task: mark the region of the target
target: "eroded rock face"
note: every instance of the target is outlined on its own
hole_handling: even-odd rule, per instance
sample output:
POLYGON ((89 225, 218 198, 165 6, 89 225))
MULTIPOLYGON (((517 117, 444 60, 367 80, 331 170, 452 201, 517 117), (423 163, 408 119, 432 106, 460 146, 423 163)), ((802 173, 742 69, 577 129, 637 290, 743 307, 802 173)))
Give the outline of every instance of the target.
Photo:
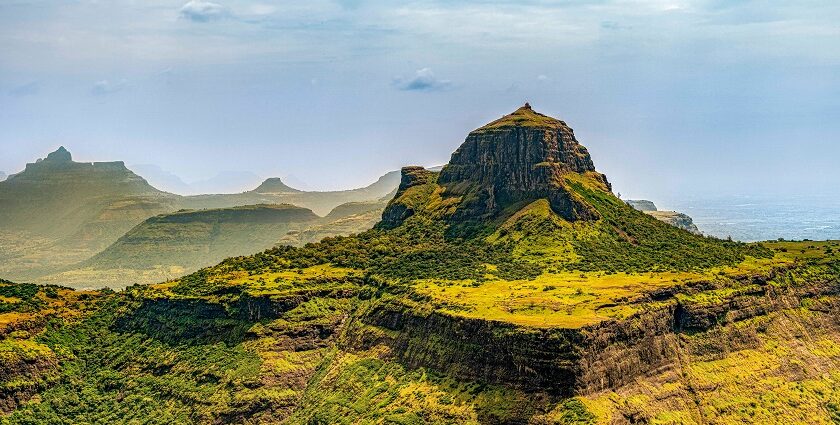
MULTIPOLYGON (((425 367, 463 379, 511 386, 530 391, 546 391, 564 396, 592 394, 630 384, 637 378, 679 367, 680 342, 684 336, 713 331, 734 323, 747 323, 751 318, 764 317, 783 310, 806 308, 810 311, 827 313, 836 319, 838 314, 837 281, 832 278, 806 283, 800 282, 778 287, 778 280, 788 274, 786 269, 763 275, 742 277, 756 285, 751 291, 728 294, 713 302, 702 298, 694 299, 686 295, 726 287, 724 283, 698 282, 684 288, 650 292, 638 300, 646 302, 658 299, 658 303, 620 320, 611 320, 578 328, 529 328, 498 322, 420 311, 397 302, 376 303, 359 321, 364 324, 348 332, 347 345, 357 349, 367 349, 378 344, 389 345, 390 355, 412 368, 425 367)), ((757 342, 747 338, 740 338, 733 341, 718 341, 722 344, 742 344, 736 349, 749 348, 757 342)), ((713 352, 715 347, 700 347, 713 352)))
POLYGON ((690 232, 696 234, 702 234, 698 228, 694 223, 691 217, 685 214, 674 211, 646 211, 646 213, 660 220, 673 226, 690 232))
POLYGON ((481 220, 499 215, 506 207, 519 203, 544 198, 548 199, 554 212, 568 220, 584 220, 597 218, 596 214, 571 195, 564 186, 562 176, 567 173, 593 173, 609 188, 606 177, 596 173, 593 162, 586 148, 578 143, 572 130, 563 122, 535 112, 527 104, 515 112, 470 133, 466 140, 452 155, 450 162, 442 169, 438 182, 446 188, 446 195, 463 197, 463 201, 453 220, 481 220))
POLYGON ((409 189, 416 186, 423 185, 427 183, 436 176, 436 173, 419 166, 402 167, 401 174, 401 180, 393 201, 388 204, 382 215, 382 219, 379 225, 382 228, 393 228, 398 226, 406 219, 414 214, 413 207, 400 200, 401 196, 409 189))
POLYGON ((626 203, 635 209, 641 211, 645 212, 650 211, 657 211, 658 209, 652 201, 646 200, 625 200, 625 204, 626 203))

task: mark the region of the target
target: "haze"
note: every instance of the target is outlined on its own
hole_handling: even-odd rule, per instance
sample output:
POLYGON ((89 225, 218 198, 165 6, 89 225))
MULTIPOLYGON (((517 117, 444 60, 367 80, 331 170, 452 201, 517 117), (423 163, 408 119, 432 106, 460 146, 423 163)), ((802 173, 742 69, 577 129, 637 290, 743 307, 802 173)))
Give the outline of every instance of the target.
POLYGON ((792 2, 782 1, 419 1, 402 3, 358 0, 263 3, 239 0, 197 1, 7 1, 0 3, 0 170, 11 173, 64 144, 79 161, 124 160, 127 164, 152 165, 190 182, 211 180, 216 174, 289 177, 315 190, 367 185, 383 173, 409 164, 430 165, 444 164, 469 131, 528 102, 537 110, 567 121, 620 193, 655 199, 714 193, 790 196, 797 194, 838 195, 840 119, 840 3, 829 1, 792 2))

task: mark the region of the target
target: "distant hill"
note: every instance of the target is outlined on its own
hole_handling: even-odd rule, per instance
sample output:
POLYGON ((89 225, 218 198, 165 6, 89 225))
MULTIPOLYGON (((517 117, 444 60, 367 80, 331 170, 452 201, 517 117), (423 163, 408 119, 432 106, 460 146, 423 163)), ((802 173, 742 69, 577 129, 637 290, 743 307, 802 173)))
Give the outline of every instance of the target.
POLYGON ((44 158, 27 165, 23 171, 10 176, 0 184, 0 239, 17 248, 15 252, 5 251, 0 254, 0 272, 16 278, 30 278, 63 265, 84 259, 111 243, 138 223, 150 216, 177 209, 178 196, 157 190, 139 176, 128 170, 122 162, 74 162, 69 152, 62 147, 44 158), (24 248, 33 240, 41 241, 29 250, 24 248))
POLYGON ((399 171, 392 171, 384 175, 372 184, 361 188, 338 191, 303 191, 289 187, 279 178, 271 178, 266 180, 255 189, 237 194, 213 194, 184 197, 182 204, 184 208, 196 209, 213 208, 225 208, 234 206, 264 203, 285 203, 311 209, 315 213, 323 216, 339 205, 351 202, 377 200, 395 191, 400 179, 399 171))
POLYGON ((44 158, 26 165, 25 169, 0 183, 0 248, 0 274, 16 280, 25 281, 56 272, 91 257, 113 243, 136 225, 151 217, 184 209, 201 210, 264 204, 291 204, 325 215, 338 205, 350 202, 376 201, 394 191, 399 181, 399 172, 389 172, 367 187, 342 191, 308 192, 290 188, 277 178, 268 179, 254 190, 241 193, 183 196, 161 191, 127 168, 123 162, 75 162, 67 149, 61 147, 44 158))
POLYGON ((6 180, 7 176, 6 172, 0 171, 0 182, 6 180))
POLYGON ((380 220, 384 209, 388 202, 387 198, 379 201, 363 202, 353 202, 340 205, 334 209, 325 217, 315 224, 301 231, 291 231, 280 240, 280 244, 296 246, 301 246, 308 243, 317 242, 327 237, 344 236, 359 233, 373 228, 380 220))
POLYGON ((318 217, 311 210, 290 205, 256 205, 204 210, 186 210, 154 216, 142 222, 101 252, 89 259, 59 272, 37 278, 36 283, 51 283, 80 288, 109 286, 116 289, 134 283, 152 283, 174 278, 217 263, 226 258, 255 253, 282 244, 299 246, 311 242, 317 242, 325 237, 342 236, 365 231, 373 227, 379 220, 387 201, 346 203, 337 207, 325 217, 318 217))

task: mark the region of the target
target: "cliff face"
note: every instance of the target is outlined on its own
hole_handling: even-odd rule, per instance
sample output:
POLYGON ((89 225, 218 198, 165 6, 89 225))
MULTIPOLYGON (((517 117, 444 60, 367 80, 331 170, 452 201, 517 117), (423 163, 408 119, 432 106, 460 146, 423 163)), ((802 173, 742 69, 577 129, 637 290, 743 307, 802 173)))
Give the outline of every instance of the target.
POLYGON ((657 219, 673 226, 690 232, 696 234, 701 234, 700 230, 694 223, 692 218, 685 214, 674 211, 648 211, 646 213, 657 219))
POLYGON ((658 210, 656 206, 652 201, 646 200, 626 200, 625 202, 632 207, 637 210, 645 212, 652 211, 656 211, 658 210))
MULTIPOLYGON (((527 391, 544 391, 562 396, 589 395, 626 386, 639 379, 680 368, 680 351, 686 348, 680 343, 686 336, 728 328, 734 331, 751 320, 770 317, 777 313, 801 308, 816 315, 828 314, 825 320, 838 319, 838 277, 830 274, 818 278, 808 277, 799 270, 782 268, 763 275, 744 276, 733 281, 695 282, 686 287, 643 293, 632 302, 646 308, 621 320, 606 321, 577 328, 530 328, 492 321, 459 317, 427 311, 396 302, 379 303, 360 319, 362 326, 351 327, 348 344, 355 349, 368 349, 379 344, 387 345, 392 356, 412 368, 425 367, 465 380, 512 386, 527 391)), ((757 340, 728 341, 739 349, 756 346, 757 340)), ((718 348, 691 347, 698 354, 717 354, 718 348)))
POLYGON ((641 211, 661 221, 673 226, 698 235, 703 234, 694 223, 692 218, 685 214, 674 211, 659 211, 652 201, 644 200, 626 200, 625 202, 636 210, 641 211))
POLYGON ((596 219, 597 214, 577 200, 562 183, 562 176, 567 173, 591 174, 609 187, 605 176, 596 173, 594 165, 586 148, 578 143, 572 130, 563 122, 535 112, 527 104, 515 112, 470 133, 466 140, 452 155, 450 162, 442 169, 438 182, 446 188, 446 196, 463 197, 463 202, 453 217, 453 221, 490 219, 499 215, 505 208, 527 201, 542 198, 548 199, 555 213, 570 221, 596 219))

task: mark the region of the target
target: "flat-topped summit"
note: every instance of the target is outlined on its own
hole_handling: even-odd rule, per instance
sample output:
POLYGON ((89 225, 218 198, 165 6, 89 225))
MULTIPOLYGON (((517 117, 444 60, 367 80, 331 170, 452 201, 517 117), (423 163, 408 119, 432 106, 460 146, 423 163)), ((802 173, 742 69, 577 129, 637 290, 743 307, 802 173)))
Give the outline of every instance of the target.
POLYGON ((480 132, 516 127, 551 128, 565 127, 567 125, 564 122, 543 114, 534 111, 529 103, 525 103, 525 105, 519 108, 512 113, 504 116, 485 125, 475 130, 474 132, 480 132))
POLYGON ((609 191, 610 187, 605 176, 598 174, 587 149, 576 140, 573 130, 562 121, 536 112, 527 104, 512 113, 490 123, 470 133, 463 144, 453 153, 450 161, 441 171, 438 183, 446 187, 446 196, 462 196, 463 202, 455 216, 460 219, 478 219, 495 217, 507 207, 515 204, 544 198, 548 199, 554 212, 570 221, 595 218, 595 214, 577 201, 565 187, 562 176, 567 173, 590 174, 609 191))

